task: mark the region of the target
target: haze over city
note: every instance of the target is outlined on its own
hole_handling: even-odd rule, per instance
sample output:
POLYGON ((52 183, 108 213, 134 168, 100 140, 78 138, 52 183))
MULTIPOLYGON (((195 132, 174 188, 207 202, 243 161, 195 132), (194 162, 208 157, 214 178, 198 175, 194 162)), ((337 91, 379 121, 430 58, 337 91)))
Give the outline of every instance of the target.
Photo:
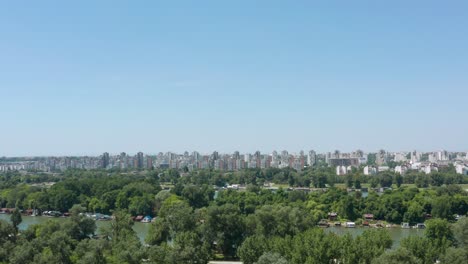
POLYGON ((0 131, 0 156, 99 155, 105 152, 146 153, 196 151, 210 153, 216 150, 221 153, 287 150, 294 152, 312 149, 321 152, 341 150, 433 151, 437 150, 468 151, 466 112, 468 66, 467 1, 391 1, 387 3, 371 1, 254 1, 143 1, 136 5, 128 1, 80 1, 75 3, 55 1, 20 2, 10 1, 0 6, 0 92, 2 120, 0 131))

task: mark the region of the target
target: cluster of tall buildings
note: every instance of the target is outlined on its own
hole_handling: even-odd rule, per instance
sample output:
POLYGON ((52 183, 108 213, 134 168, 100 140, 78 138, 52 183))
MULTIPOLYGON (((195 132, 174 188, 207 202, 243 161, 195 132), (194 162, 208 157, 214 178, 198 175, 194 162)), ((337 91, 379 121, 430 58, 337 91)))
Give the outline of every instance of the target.
POLYGON ((164 153, 161 152, 156 155, 143 155, 143 153, 139 153, 135 156, 129 156, 124 153, 109 157, 106 153, 101 156, 106 160, 104 168, 115 168, 126 169, 131 168, 144 169, 159 168, 188 169, 188 170, 212 168, 216 170, 227 171, 234 171, 249 168, 268 168, 273 167, 278 168, 291 167, 301 171, 306 166, 314 165, 316 161, 316 152, 310 151, 307 156, 302 150, 299 154, 291 154, 286 151, 280 153, 274 152, 270 154, 263 154, 259 151, 252 153, 241 154, 237 151, 231 154, 221 154, 216 151, 209 155, 204 155, 195 151, 191 153, 186 152, 179 154, 170 152, 164 153))
POLYGON ((355 152, 342 154, 337 151, 327 154, 328 164, 336 168, 336 175, 345 175, 351 173, 354 167, 362 165, 366 165, 362 171, 364 175, 374 175, 380 172, 389 171, 393 171, 403 175, 408 171, 417 171, 429 174, 438 171, 440 167, 447 166, 451 164, 455 166, 457 173, 468 175, 468 153, 456 152, 449 152, 444 150, 424 153, 415 151, 409 152, 388 152, 381 150, 376 153, 371 153, 367 155, 363 155, 359 150, 355 152), (369 162, 371 158, 373 161, 369 162))
POLYGON ((257 151, 253 153, 242 153, 236 152, 229 154, 221 154, 216 151, 210 154, 202 154, 196 151, 191 153, 185 152, 181 154, 170 152, 147 155, 141 152, 134 155, 130 155, 124 152, 116 155, 112 155, 106 152, 99 156, 64 157, 0 158, 0 171, 18 170, 61 171, 71 168, 82 169, 129 169, 144 170, 158 168, 186 169, 190 170, 211 168, 222 171, 235 171, 250 168, 293 168, 299 171, 308 166, 313 166, 319 163, 326 163, 331 167, 336 168, 337 174, 342 175, 349 173, 353 169, 364 165, 364 173, 370 175, 381 171, 390 169, 389 164, 395 164, 391 169, 403 173, 409 169, 423 169, 430 172, 438 166, 443 166, 451 163, 457 166, 457 172, 467 173, 468 153, 440 151, 423 153, 415 151, 409 152, 388 152, 383 150, 373 153, 366 153, 360 149, 349 153, 343 153, 337 150, 333 152, 318 154, 312 149, 308 152, 290 153, 285 150, 280 152, 264 153, 257 151))
POLYGON ((242 154, 237 151, 231 154, 221 154, 216 151, 210 154, 202 154, 196 151, 191 153, 187 152, 181 154, 170 152, 163 153, 161 152, 156 155, 146 155, 140 152, 135 155, 129 155, 124 152, 117 155, 111 155, 106 152, 99 156, 63 157, 32 157, 10 158, 0 158, 0 171, 18 170, 61 171, 71 168, 82 169, 138 169, 143 170, 157 168, 189 169, 188 170, 212 168, 216 170, 227 171, 234 171, 249 168, 281 168, 290 167, 300 171, 306 166, 312 166, 316 164, 317 156, 316 152, 312 150, 306 154, 302 151, 297 154, 292 154, 287 151, 283 151, 279 153, 275 151, 268 154, 264 154, 259 151, 242 154))

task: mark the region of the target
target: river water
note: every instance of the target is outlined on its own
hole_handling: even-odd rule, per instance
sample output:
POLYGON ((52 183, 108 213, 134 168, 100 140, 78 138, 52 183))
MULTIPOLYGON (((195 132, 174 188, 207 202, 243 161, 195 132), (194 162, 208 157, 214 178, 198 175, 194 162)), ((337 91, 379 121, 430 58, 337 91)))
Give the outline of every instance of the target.
MULTIPOLYGON (((411 235, 415 235, 419 236, 423 234, 425 230, 413 229, 404 229, 398 227, 394 228, 387 228, 393 241, 393 248, 397 248, 402 239, 411 235)), ((63 221, 67 218, 54 218, 39 216, 34 217, 30 216, 22 216, 22 222, 19 226, 19 229, 22 230, 27 229, 29 225, 40 224, 45 222, 49 220, 56 221, 63 221)), ((366 227, 349 228, 341 227, 331 227, 324 230, 327 232, 333 232, 339 235, 342 235, 348 232, 355 237, 370 228, 366 227)), ((148 233, 151 224, 147 223, 135 222, 133 228, 140 239, 143 242, 145 238, 148 233)), ((110 226, 110 221, 95 221, 98 229, 98 234, 100 228, 110 226)), ((0 219, 10 221, 10 215, 6 214, 0 214, 0 219)))
MULTIPOLYGON (((47 220, 58 221, 63 221, 67 218, 60 217, 54 218, 56 217, 32 216, 26 216, 22 215, 22 221, 19 227, 20 230, 24 230, 28 228, 28 226, 36 224, 40 224, 49 221, 47 220)), ((135 222, 133 228, 136 233, 142 242, 143 242, 145 238, 148 233, 151 224, 147 223, 135 222)), ((103 227, 110 227, 110 221, 96 221, 97 229, 97 233, 99 233, 99 229, 103 227)), ((10 216, 12 215, 6 214, 0 214, 0 219, 6 220, 10 222, 10 216)))

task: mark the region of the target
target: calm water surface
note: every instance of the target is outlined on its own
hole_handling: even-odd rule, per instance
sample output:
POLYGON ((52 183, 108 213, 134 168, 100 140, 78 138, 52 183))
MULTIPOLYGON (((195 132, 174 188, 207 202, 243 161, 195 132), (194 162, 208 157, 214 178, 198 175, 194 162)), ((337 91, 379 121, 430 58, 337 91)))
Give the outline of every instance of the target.
MULTIPOLYGON (((422 229, 403 229, 399 227, 394 227, 396 228, 386 228, 388 231, 393 242, 392 248, 397 248, 399 245, 402 239, 412 235, 416 236, 420 236, 424 234, 424 230, 422 229)), ((355 236, 362 234, 364 231, 370 229, 369 227, 346 228, 344 227, 331 227, 325 229, 325 232, 333 232, 339 235, 343 235, 348 232, 352 235, 355 236)))
MULTIPOLYGON (((58 217, 59 218, 51 217, 37 216, 35 217, 22 215, 22 221, 19 227, 20 230, 24 230, 28 228, 28 226, 36 224, 40 224, 49 221, 47 220, 58 221, 63 221, 68 218, 58 217)), ((146 235, 149 231, 151 223, 145 223, 135 222, 133 228, 136 233, 142 242, 143 242, 146 235)), ((110 226, 110 221, 96 221, 97 228, 98 234, 100 228, 110 226)), ((12 215, 6 214, 0 214, 0 219, 10 221, 10 216, 12 215)))
MULTIPOLYGON (((402 229, 398 227, 396 228, 387 228, 393 241, 393 248, 398 247, 402 239, 411 235, 415 235, 419 236, 423 234, 425 230, 411 229, 402 229)), ((23 222, 19 225, 19 229, 23 230, 28 228, 29 225, 38 224, 44 223, 49 220, 56 221, 63 221, 67 218, 54 218, 39 216, 34 217, 30 216, 22 216, 23 222)), ((356 236, 362 233, 369 228, 367 227, 348 228, 342 227, 331 227, 325 229, 325 232, 333 232, 337 234, 342 235, 348 232, 354 236, 356 236)), ((145 223, 135 222, 133 228, 138 236, 142 242, 148 233, 151 223, 145 223)), ((110 226, 110 221, 95 221, 98 228, 98 234, 100 228, 110 226)), ((0 214, 0 218, 5 220, 10 221, 10 214, 0 214)))

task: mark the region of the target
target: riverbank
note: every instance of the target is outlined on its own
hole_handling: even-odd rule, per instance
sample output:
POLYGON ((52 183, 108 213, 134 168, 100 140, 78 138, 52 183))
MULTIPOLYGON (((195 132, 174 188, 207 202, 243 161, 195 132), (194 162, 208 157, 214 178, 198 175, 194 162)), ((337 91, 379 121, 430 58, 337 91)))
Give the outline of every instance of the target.
MULTIPOLYGON (((424 230, 414 229, 406 229, 397 227, 395 228, 387 228, 393 242, 392 248, 396 248, 400 244, 401 240, 411 235, 416 235, 421 236, 424 232, 424 230)), ((50 220, 53 221, 64 221, 68 218, 62 217, 55 217, 33 216, 22 216, 22 220, 23 220, 19 226, 19 230, 25 230, 31 225, 44 223, 50 220)), ((343 226, 339 227, 332 226, 323 230, 326 232, 331 232, 335 233, 339 235, 343 235, 349 233, 354 236, 361 235, 364 231, 369 229, 371 227, 363 227, 359 226, 355 228, 347 228, 343 226)), ((147 223, 135 222, 133 229, 142 242, 143 242, 149 231, 151 224, 147 223)), ((101 228, 110 227, 111 221, 96 221, 97 228, 97 233, 99 234, 101 228)), ((10 214, 0 214, 0 219, 10 221, 10 214)))
MULTIPOLYGON (((18 226, 20 230, 25 230, 31 225, 44 223, 50 220, 53 221, 65 221, 68 217, 56 217, 34 216, 28 216, 22 215, 22 221, 19 226, 18 226)), ((150 227, 151 223, 134 222, 133 229, 136 233, 140 240, 143 242, 146 236, 149 232, 150 227)), ((97 230, 97 234, 99 234, 101 229, 105 227, 110 227, 111 223, 110 221, 96 221, 97 230)), ((10 222, 10 214, 0 214, 0 219, 10 222)))

